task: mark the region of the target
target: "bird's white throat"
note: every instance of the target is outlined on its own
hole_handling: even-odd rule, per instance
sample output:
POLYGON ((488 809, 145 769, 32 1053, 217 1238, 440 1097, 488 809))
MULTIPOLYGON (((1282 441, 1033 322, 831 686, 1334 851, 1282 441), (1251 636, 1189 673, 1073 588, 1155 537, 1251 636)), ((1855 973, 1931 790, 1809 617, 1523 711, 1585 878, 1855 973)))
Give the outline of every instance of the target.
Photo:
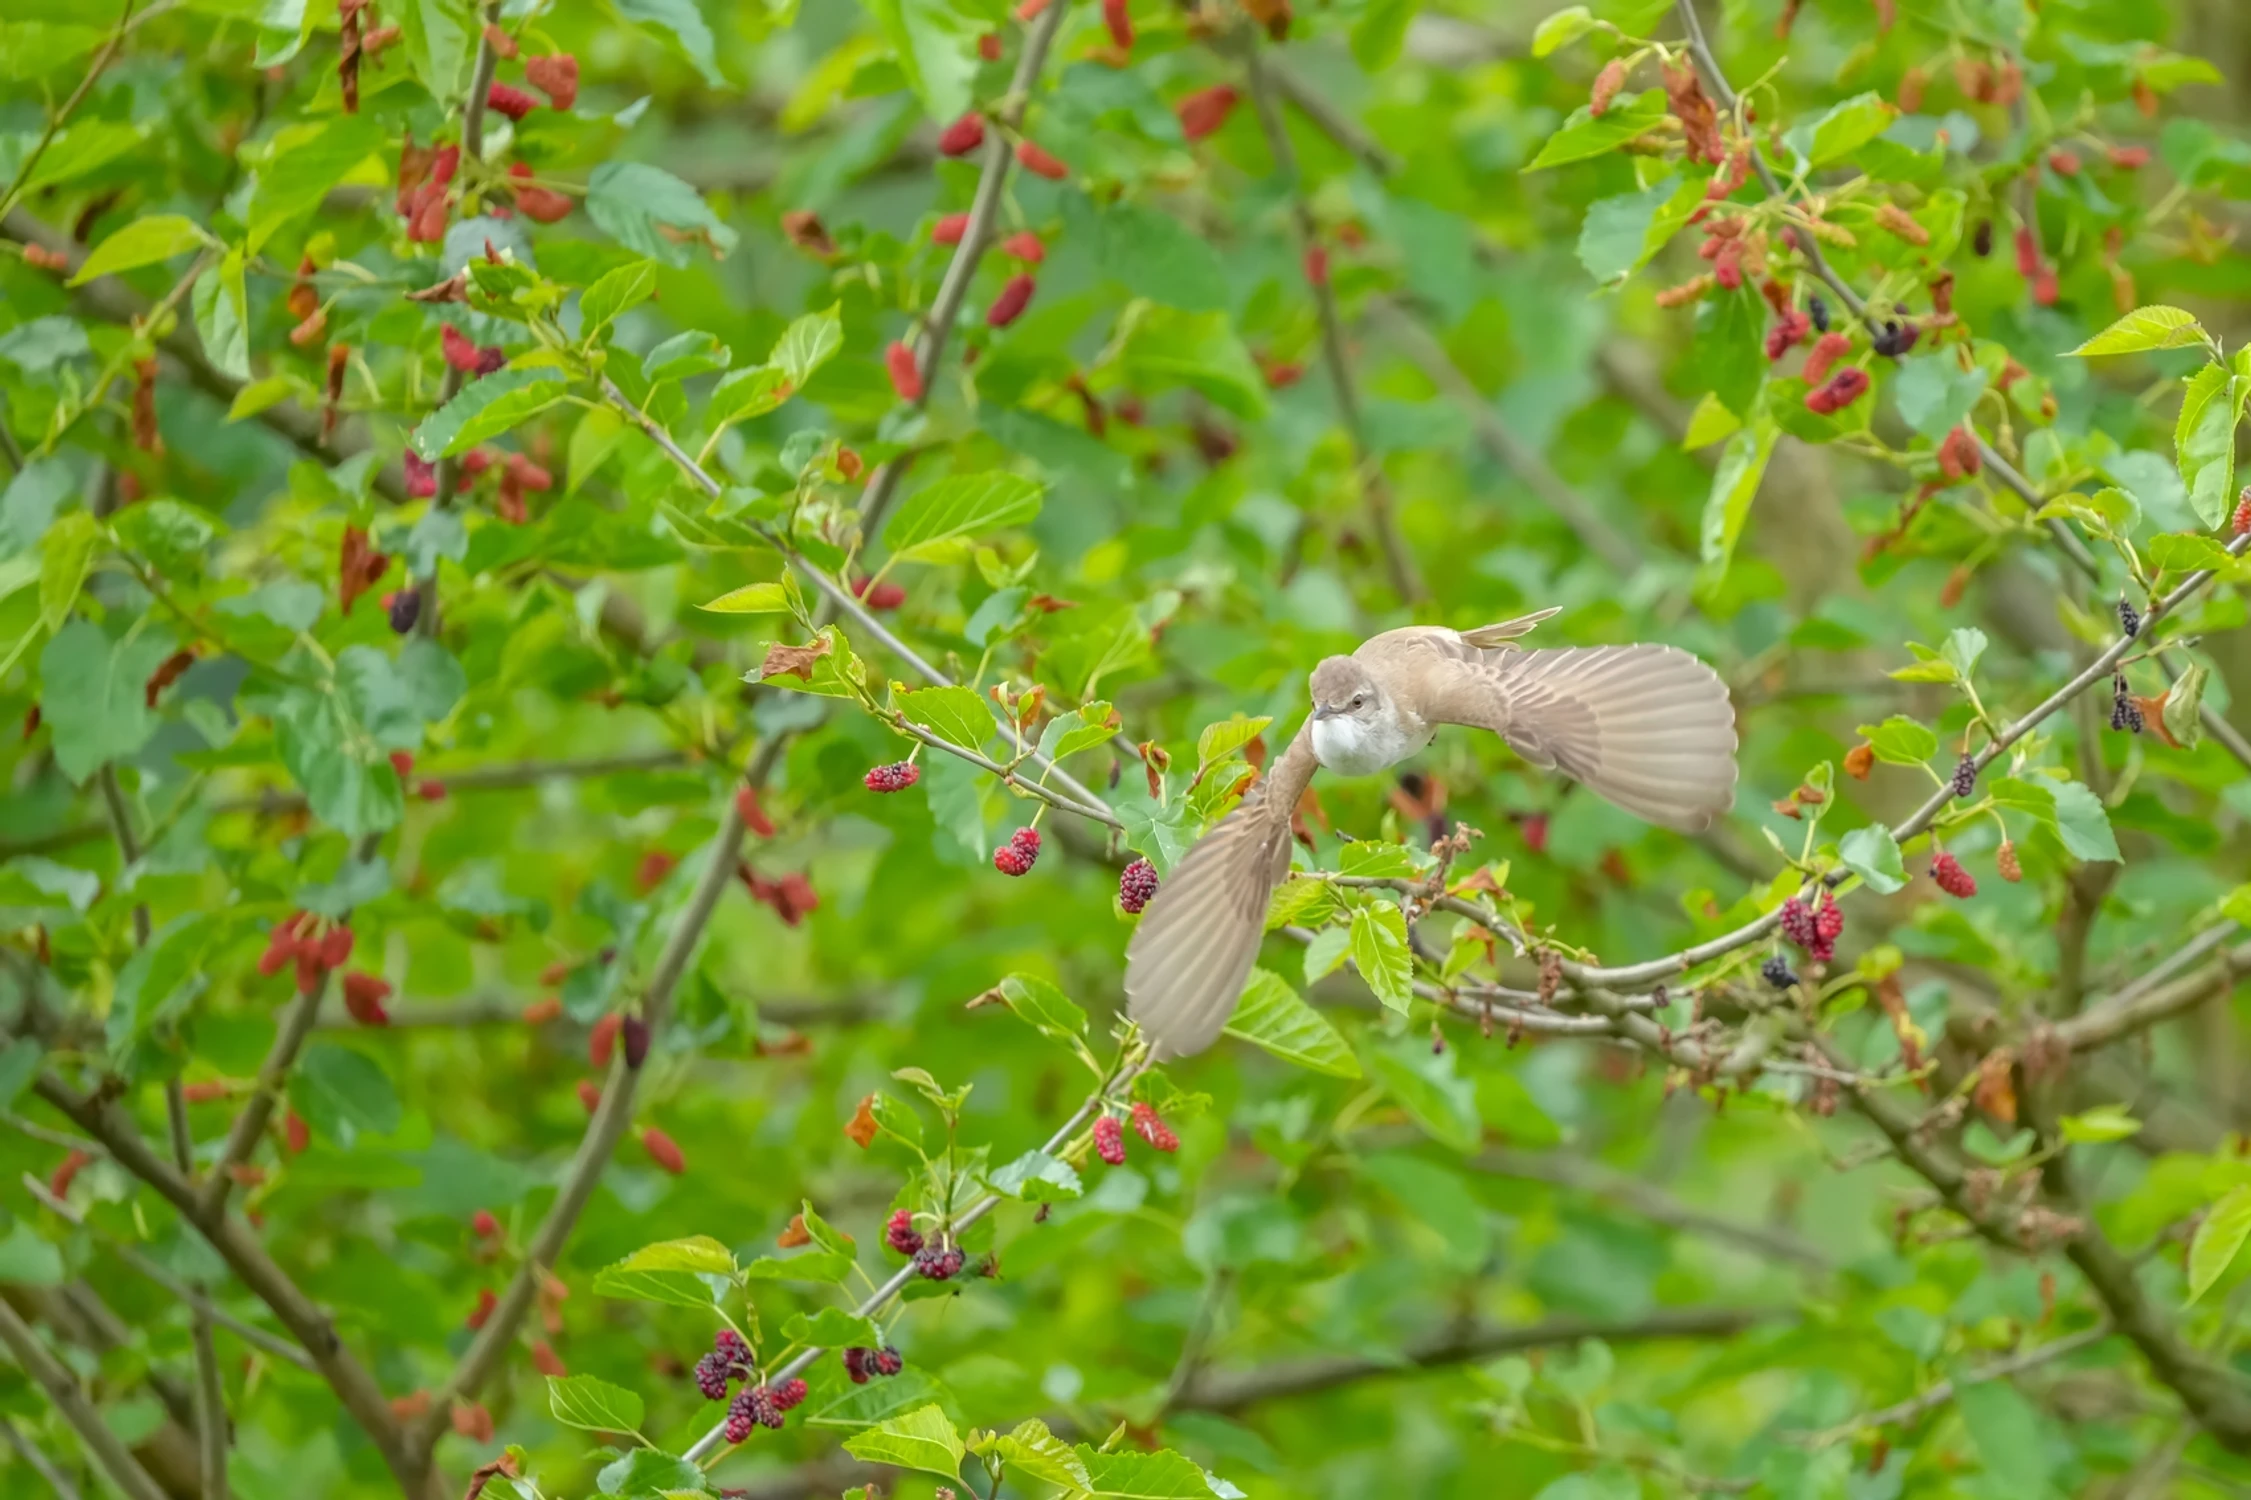
POLYGON ((1315 758, 1324 769, 1347 776, 1368 776, 1396 764, 1423 749, 1432 737, 1427 733, 1417 736, 1408 732, 1395 711, 1364 719, 1346 714, 1313 721, 1312 735, 1315 758))

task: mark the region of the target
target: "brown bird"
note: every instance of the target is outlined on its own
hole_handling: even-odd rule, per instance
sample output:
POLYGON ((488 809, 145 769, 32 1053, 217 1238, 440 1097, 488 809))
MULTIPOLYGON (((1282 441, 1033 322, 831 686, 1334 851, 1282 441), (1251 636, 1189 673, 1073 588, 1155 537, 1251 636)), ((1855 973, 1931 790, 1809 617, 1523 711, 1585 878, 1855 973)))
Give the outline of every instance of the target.
POLYGON ((1289 870, 1292 816, 1317 767, 1355 777, 1383 771, 1430 745, 1440 724, 1466 725, 1497 732, 1526 762, 1567 775, 1649 822, 1686 832, 1702 831, 1731 807, 1737 774, 1734 714, 1725 685, 1710 667, 1680 648, 1651 644, 1524 651, 1514 641, 1558 611, 1551 609, 1470 631, 1414 626, 1378 634, 1350 655, 1324 659, 1310 675, 1313 710, 1278 761, 1234 810, 1189 851, 1152 899, 1128 948, 1126 982, 1129 1014, 1152 1040, 1158 1058, 1191 1056, 1209 1046, 1228 1022, 1259 950, 1269 898, 1289 870))

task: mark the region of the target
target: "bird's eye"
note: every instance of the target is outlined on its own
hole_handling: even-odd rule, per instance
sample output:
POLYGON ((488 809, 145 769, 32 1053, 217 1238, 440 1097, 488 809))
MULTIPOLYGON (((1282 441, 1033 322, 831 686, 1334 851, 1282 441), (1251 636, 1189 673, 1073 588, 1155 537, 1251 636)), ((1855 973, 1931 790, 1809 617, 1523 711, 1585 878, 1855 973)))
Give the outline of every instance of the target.
POLYGON ((1365 694, 1355 694, 1351 700, 1349 706, 1355 708, 1362 706, 1365 700, 1365 694))

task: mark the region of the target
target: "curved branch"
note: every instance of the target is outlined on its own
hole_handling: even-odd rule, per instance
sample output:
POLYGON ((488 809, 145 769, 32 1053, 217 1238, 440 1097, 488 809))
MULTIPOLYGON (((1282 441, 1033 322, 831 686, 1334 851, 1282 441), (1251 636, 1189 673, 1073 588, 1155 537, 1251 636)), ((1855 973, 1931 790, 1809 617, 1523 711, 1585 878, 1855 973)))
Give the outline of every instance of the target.
POLYGON ((170 1500, 127 1447, 109 1428, 66 1368, 40 1342, 34 1332, 5 1300, 0 1298, 0 1342, 74 1429, 103 1472, 131 1500, 170 1500))

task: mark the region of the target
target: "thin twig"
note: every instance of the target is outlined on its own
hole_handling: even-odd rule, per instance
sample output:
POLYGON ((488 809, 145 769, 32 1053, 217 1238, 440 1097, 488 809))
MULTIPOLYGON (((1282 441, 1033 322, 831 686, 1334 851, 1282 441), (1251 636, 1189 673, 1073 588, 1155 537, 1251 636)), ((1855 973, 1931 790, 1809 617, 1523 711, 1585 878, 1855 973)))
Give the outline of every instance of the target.
POLYGON ((39 162, 69 119, 83 102, 96 82, 112 61, 129 31, 137 0, 126 0, 120 18, 100 47, 79 84, 57 112, 50 118, 36 143, 22 161, 6 190, 0 193, 0 218, 4 218, 22 196, 39 162))
MULTIPOLYGON (((1333 287, 1326 272, 1308 275, 1320 329, 1323 354, 1340 420, 1352 447, 1356 473, 1364 490, 1371 526, 1392 587, 1404 603, 1413 604, 1425 599, 1425 590, 1398 525, 1393 498, 1380 456, 1371 449, 1333 287)), ((1288 193, 1303 252, 1309 262, 1326 254, 1319 240, 1319 227, 1306 194, 1299 164, 1262 55, 1262 44, 1245 28, 1241 44, 1247 88, 1271 154, 1288 193)))
POLYGON ((128 1267, 188 1306, 194 1314, 206 1318, 261 1351, 317 1375, 317 1367, 301 1347, 241 1319, 214 1303, 203 1289, 183 1281, 124 1241, 103 1232, 64 1199, 58 1198, 32 1174, 25 1173, 21 1184, 34 1199, 75 1227, 92 1232, 128 1267))
POLYGON ((7 1418, 0 1416, 0 1441, 5 1441, 18 1457, 53 1490, 58 1500, 81 1500, 79 1489, 57 1465, 7 1418))
MULTIPOLYGON (((1069 5, 1053 4, 1029 26, 1008 93, 995 117, 1001 128, 986 131, 983 160, 967 224, 941 282, 940 289, 916 336, 915 359, 921 391, 909 405, 917 412, 926 408, 935 390, 942 357, 998 218, 1013 158, 1009 136, 1019 129, 1052 44, 1069 5)), ((886 514, 911 458, 904 456, 881 465, 868 481, 861 504, 861 525, 872 533, 886 514)))
MULTIPOLYGON (((2240 977, 2251 972, 2251 942, 2228 950, 2213 964, 2176 979, 2154 985, 2139 983, 2053 1026, 2053 1038, 2076 1053, 2106 1046, 2174 1018, 2230 991, 2240 977)), ((2233 930, 2232 926, 2219 930, 2223 938, 2233 930)))
POLYGON ((131 1500, 169 1500, 163 1489, 156 1484, 122 1440, 106 1426, 96 1408, 80 1388, 67 1368, 51 1354, 9 1303, 0 1298, 0 1340, 23 1370, 42 1389, 104 1473, 131 1500))
POLYGON ((1826 1448, 1870 1429, 1911 1423, 1929 1412, 1950 1404, 1963 1388, 2013 1377, 2061 1359, 2110 1338, 2114 1330, 2105 1323, 2019 1352, 1942 1381, 1917 1396, 1883 1409, 1862 1414, 1832 1428, 1805 1435, 1799 1440, 1811 1448, 1826 1448))
POLYGON ((1534 1152, 1490 1147, 1474 1160, 1477 1168, 1500 1176, 1536 1180, 1617 1202, 1637 1215, 1658 1224, 1738 1245, 1755 1253, 1818 1271, 1832 1270, 1830 1259, 1811 1243, 1785 1231, 1712 1214, 1678 1200, 1655 1185, 1580 1156, 1560 1151, 1534 1152))

